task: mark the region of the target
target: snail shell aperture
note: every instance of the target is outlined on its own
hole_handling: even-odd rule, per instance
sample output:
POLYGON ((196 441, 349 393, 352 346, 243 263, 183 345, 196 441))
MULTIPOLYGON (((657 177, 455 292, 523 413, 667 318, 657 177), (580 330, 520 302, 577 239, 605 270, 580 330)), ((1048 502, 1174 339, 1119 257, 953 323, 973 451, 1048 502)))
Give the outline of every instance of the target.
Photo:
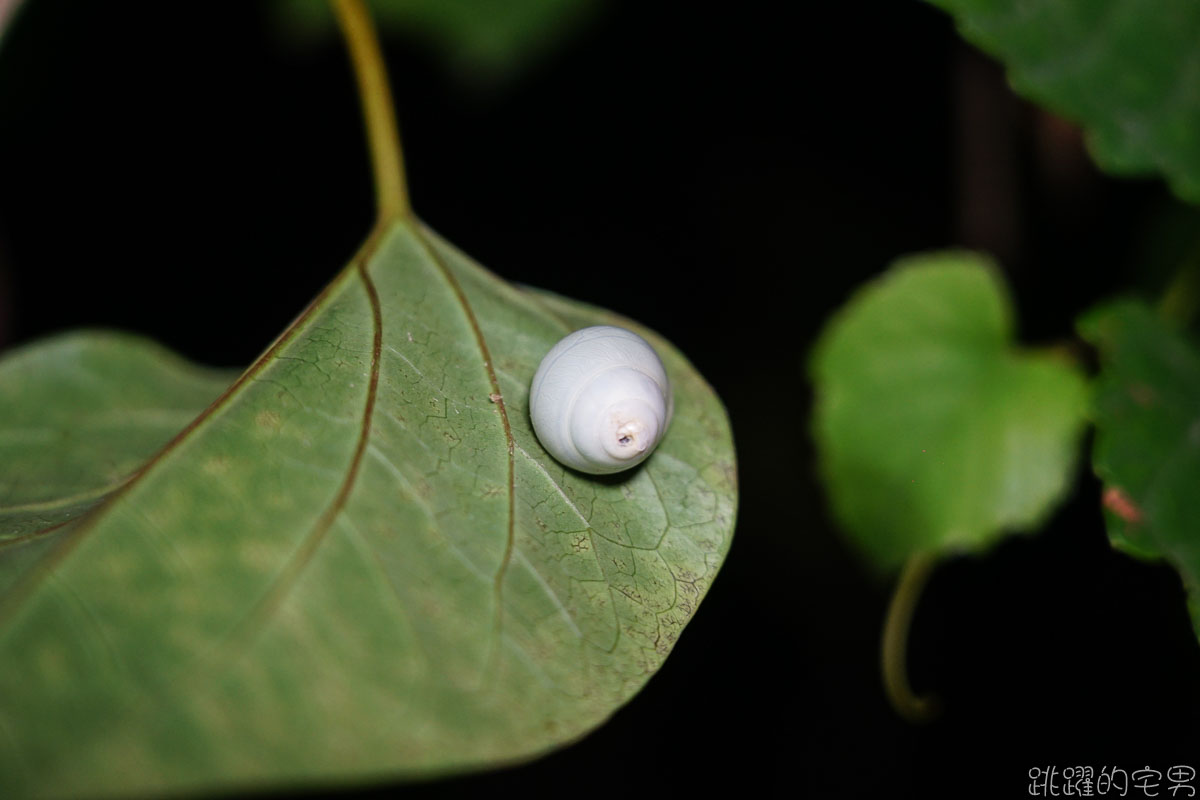
POLYGON ((530 415, 535 432, 542 446, 563 465, 592 474, 614 473, 633 467, 649 456, 664 435, 673 411, 671 392, 663 363, 649 343, 629 330, 611 326, 598 326, 580 329, 558 342, 543 359, 531 382, 530 415))

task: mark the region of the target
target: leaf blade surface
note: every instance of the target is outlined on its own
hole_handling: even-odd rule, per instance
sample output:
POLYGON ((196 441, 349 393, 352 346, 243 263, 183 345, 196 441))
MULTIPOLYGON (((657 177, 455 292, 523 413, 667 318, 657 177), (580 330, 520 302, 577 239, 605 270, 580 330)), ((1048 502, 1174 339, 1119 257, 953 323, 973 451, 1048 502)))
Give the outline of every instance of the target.
POLYGON ((1093 157, 1102 168, 1116 175, 1162 174, 1182 199, 1200 203, 1200 152, 1193 146, 1200 134, 1200 53, 1194 45, 1200 35, 1200 6, 1184 0, 930 0, 953 15, 964 38, 1003 62, 1008 69, 1010 82, 1019 93, 1082 125, 1093 157))
POLYGON ((999 275, 988 260, 974 254, 949 252, 912 256, 898 262, 884 276, 860 290, 826 326, 812 356, 811 368, 817 394, 813 425, 822 473, 837 517, 863 553, 880 569, 893 569, 918 552, 942 550, 975 551, 991 545, 1003 531, 1028 529, 1044 516, 1068 486, 1086 406, 1086 385, 1078 370, 1047 355, 1013 348, 1011 310, 999 275))
POLYGON ((1200 636, 1200 505, 1196 488, 1200 485, 1200 355, 1193 344, 1141 302, 1124 300, 1102 305, 1079 319, 1080 333, 1098 348, 1102 364, 1094 406, 1096 433, 1092 463, 1096 475, 1103 481, 1106 525, 1111 545, 1138 558, 1168 561, 1180 574, 1187 589, 1195 632, 1200 636))
POLYGON ((571 473, 551 461, 533 438, 525 408, 529 381, 540 357, 573 324, 602 316, 584 306, 510 288, 416 223, 394 225, 379 236, 205 418, 120 494, 73 528, 42 565, 0 599, 0 716, 20 740, 0 750, 0 776, 20 793, 155 792, 441 773, 527 758, 575 738, 604 720, 656 670, 706 589, 728 547, 735 499, 733 455, 727 420, 715 395, 668 344, 656 340, 676 387, 677 423, 645 467, 607 483, 571 473))

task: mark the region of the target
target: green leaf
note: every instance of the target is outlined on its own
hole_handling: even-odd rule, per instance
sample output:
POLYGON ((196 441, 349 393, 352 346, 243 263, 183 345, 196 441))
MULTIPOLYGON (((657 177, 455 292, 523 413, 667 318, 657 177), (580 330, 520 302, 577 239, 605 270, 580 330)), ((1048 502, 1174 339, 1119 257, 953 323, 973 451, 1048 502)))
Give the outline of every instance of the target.
MULTIPOLYGON (((427 0, 374 0, 370 5, 380 29, 389 33, 410 33, 421 38, 453 68, 461 74, 489 81, 509 76, 554 47, 586 22, 601 6, 593 0, 427 0)), ((282 30, 295 40, 309 41, 336 37, 336 26, 328 3, 309 0, 275 0, 273 12, 282 30)))
POLYGON ((814 430, 822 472, 836 516, 863 552, 878 568, 893 569, 915 553, 937 550, 974 551, 993 543, 1003 531, 1029 528, 1039 522, 1068 487, 1086 409, 1086 383, 1077 369, 1048 354, 1014 348, 1010 305, 998 273, 987 259, 969 252, 916 255, 897 262, 884 276, 861 289, 826 326, 810 364, 816 391, 814 430))
POLYGON ((1094 406, 1096 433, 1092 466, 1104 485, 1105 519, 1112 546, 1140 558, 1165 559, 1179 571, 1189 592, 1189 603, 1196 631, 1200 637, 1200 399, 1200 351, 1140 301, 1118 301, 1093 310, 1079 320, 1080 333, 1098 348, 1102 364, 1094 406))
POLYGON ((202 411, 237 377, 235 373, 194 367, 153 342, 125 334, 101 331, 82 331, 60 335, 11 352, 0 361, 0 593, 6 592, 51 551, 56 531, 88 511, 125 484, 141 466, 202 411))
MULTIPOLYGON (((415 222, 381 229, 317 300, 222 397, 145 469, 90 514, 53 531, 8 538, 0 557, 8 560, 30 542, 51 542, 51 551, 0 596, 0 796, 154 795, 438 774, 527 759, 580 737, 629 699, 659 666, 704 594, 730 545, 735 503, 734 455, 726 413, 708 385, 666 341, 635 325, 661 353, 675 390, 675 420, 658 450, 639 470, 600 479, 565 471, 540 449, 527 418, 528 384, 543 353, 576 326, 617 320, 613 315, 555 297, 514 289, 467 259, 415 222)), ((0 452, 0 487, 15 481, 8 454, 0 452)))
POLYGON ((13 351, 0 360, 0 451, 4 462, 0 470, 0 542, 56 527, 79 516, 124 484, 141 466, 204 409, 236 378, 236 373, 193 367, 153 342, 125 334, 103 331, 80 331, 61 335, 13 351))
POLYGON ((930 0, 953 14, 964 37, 1007 65, 1010 82, 1019 93, 1084 126, 1090 151, 1101 167, 1117 175, 1163 174, 1181 199, 1200 202, 1200 110, 1200 5, 1190 0, 930 0))

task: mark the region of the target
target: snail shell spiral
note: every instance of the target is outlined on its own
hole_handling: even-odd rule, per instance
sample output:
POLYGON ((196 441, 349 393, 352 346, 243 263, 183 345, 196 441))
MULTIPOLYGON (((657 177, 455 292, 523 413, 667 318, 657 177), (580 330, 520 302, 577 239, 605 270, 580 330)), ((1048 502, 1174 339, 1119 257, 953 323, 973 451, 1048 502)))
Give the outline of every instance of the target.
POLYGON ((531 384, 530 414, 535 433, 543 447, 556 459, 570 468, 593 474, 608 474, 631 468, 647 458, 663 437, 673 411, 671 391, 663 363, 649 343, 629 330, 611 326, 598 326, 580 329, 558 342, 543 359, 531 384))

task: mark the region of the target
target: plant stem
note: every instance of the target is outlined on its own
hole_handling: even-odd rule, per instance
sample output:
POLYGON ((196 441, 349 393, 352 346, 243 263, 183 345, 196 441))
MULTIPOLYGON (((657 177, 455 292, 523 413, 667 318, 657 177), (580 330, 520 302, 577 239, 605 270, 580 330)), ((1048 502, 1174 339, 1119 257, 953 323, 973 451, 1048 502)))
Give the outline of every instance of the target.
POLYGON ((411 216, 402 153, 391 93, 377 35, 369 14, 362 0, 330 0, 348 47, 357 81, 367 132, 377 198, 378 218, 381 223, 411 216))
POLYGON ((923 589, 936 563, 936 558, 930 553, 917 553, 910 558, 903 569, 889 607, 882 638, 882 669, 885 692, 895 711, 910 722, 921 723, 929 721, 937 713, 937 702, 933 697, 917 697, 910 687, 907 674, 907 639, 914 611, 923 589))

